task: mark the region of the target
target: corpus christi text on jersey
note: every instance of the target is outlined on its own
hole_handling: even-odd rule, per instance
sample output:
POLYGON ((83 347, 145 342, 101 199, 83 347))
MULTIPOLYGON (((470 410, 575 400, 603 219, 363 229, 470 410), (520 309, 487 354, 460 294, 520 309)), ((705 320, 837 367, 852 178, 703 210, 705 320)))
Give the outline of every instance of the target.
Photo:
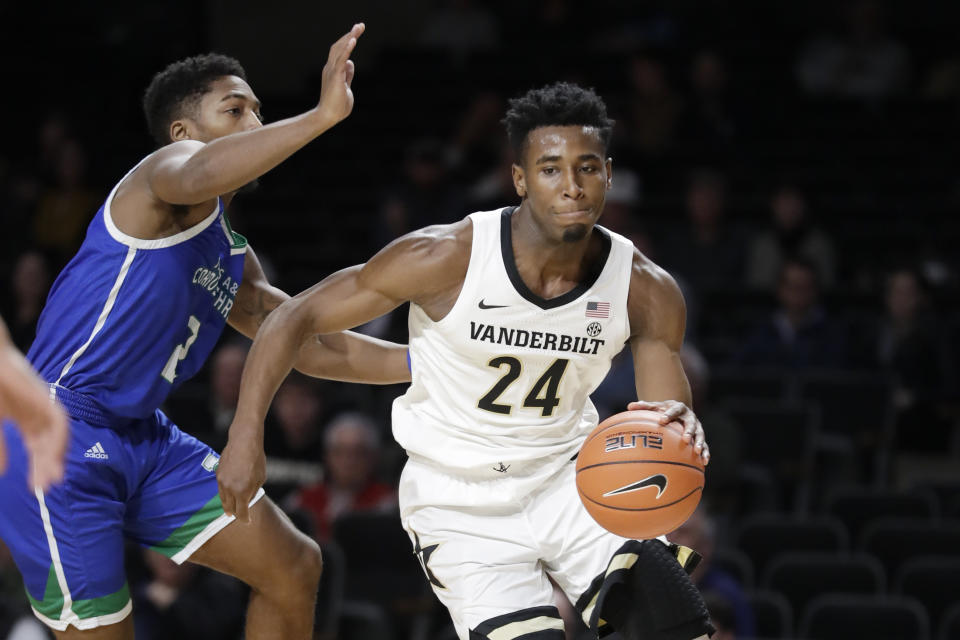
POLYGON ((606 342, 602 339, 591 338, 546 332, 501 327, 470 321, 470 332, 472 340, 483 341, 501 345, 586 354, 597 354, 599 348, 606 342))

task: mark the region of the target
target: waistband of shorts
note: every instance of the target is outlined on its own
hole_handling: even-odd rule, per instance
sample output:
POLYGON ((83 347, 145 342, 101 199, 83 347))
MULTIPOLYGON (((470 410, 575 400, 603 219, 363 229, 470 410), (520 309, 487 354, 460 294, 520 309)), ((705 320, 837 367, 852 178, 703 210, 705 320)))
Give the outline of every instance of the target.
POLYGON ((95 426, 115 429, 129 424, 135 420, 128 417, 117 416, 109 412, 93 399, 86 395, 69 389, 65 387, 51 383, 49 383, 51 398, 56 398, 70 416, 84 421, 95 426))

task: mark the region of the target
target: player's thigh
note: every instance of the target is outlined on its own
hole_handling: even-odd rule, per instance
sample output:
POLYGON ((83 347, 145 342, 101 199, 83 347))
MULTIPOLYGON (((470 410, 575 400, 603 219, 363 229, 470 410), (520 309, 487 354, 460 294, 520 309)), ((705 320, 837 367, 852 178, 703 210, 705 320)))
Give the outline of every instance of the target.
POLYGON ((57 631, 102 629, 105 634, 123 632, 109 629, 127 618, 132 608, 124 570, 122 525, 124 508, 123 499, 131 482, 119 437, 115 432, 71 419, 71 436, 67 451, 64 480, 43 493, 27 487, 28 459, 18 432, 8 425, 1 430, 9 453, 9 469, 0 479, 0 536, 8 546, 22 576, 32 608, 43 623, 57 631))
POLYGON ((530 541, 521 514, 480 514, 473 510, 466 511, 425 507, 406 514, 403 520, 416 554, 435 593, 448 610, 460 639, 513 638, 541 632, 537 637, 563 639, 563 624, 553 600, 552 587, 538 559, 538 552, 530 541))
POLYGON ((315 542, 298 530, 286 515, 268 498, 264 497, 250 508, 250 522, 234 522, 206 542, 190 557, 190 561, 203 565, 235 577, 255 588, 274 591, 289 588, 288 596, 302 595, 310 598, 314 596, 322 564, 319 548, 315 542))

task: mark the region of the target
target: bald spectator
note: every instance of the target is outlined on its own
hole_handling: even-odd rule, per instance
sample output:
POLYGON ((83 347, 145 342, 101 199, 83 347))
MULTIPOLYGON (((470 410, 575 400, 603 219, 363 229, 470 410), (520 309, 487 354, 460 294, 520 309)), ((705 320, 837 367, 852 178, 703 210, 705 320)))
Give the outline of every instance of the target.
POLYGON ((398 508, 396 489, 377 479, 377 467, 381 452, 381 442, 378 428, 371 418, 361 412, 345 412, 333 419, 324 433, 324 465, 325 476, 323 481, 300 490, 289 503, 290 508, 304 511, 312 517, 315 537, 321 541, 330 538, 333 522, 339 517, 347 513, 359 511, 388 511, 398 508))

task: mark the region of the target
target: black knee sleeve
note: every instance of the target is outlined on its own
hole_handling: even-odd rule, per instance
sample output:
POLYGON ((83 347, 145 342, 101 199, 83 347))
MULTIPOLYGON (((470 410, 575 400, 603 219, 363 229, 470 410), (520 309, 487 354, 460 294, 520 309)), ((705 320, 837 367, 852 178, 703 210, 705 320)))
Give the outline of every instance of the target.
POLYGON ((627 640, 688 640, 714 631, 703 598, 688 576, 699 560, 699 556, 687 548, 664 544, 658 540, 627 542, 611 560, 611 569, 597 578, 588 593, 578 601, 578 608, 593 606, 589 611, 581 608, 591 629, 597 630, 599 638, 615 630, 627 640))

